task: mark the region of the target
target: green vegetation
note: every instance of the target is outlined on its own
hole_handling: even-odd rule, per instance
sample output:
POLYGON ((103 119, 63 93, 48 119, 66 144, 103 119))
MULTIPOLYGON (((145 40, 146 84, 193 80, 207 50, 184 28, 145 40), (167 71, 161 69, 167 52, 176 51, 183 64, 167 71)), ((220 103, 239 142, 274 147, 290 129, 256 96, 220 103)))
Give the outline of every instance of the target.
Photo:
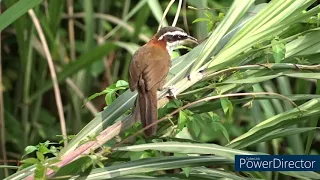
POLYGON ((194 0, 176 1, 170 6, 170 1, 148 0, 125 0, 121 1, 91 0, 4 0, 1 4, 3 12, 0 16, 2 83, 0 130, 1 139, 0 156, 0 179, 22 179, 26 177, 37 179, 65 179, 78 177, 90 179, 216 179, 220 178, 241 179, 320 179, 320 175, 315 172, 234 172, 234 155, 239 154, 320 154, 319 150, 320 78, 319 52, 320 46, 320 6, 317 0, 273 0, 269 2, 261 0, 194 0), (164 26, 173 23, 177 14, 179 18, 177 25, 202 41, 195 48, 181 47, 173 55, 172 66, 165 86, 174 86, 178 99, 169 99, 166 89, 159 94, 159 122, 156 137, 144 138, 139 121, 135 122, 130 113, 135 101, 136 92, 127 91, 128 67, 134 52, 155 34, 161 22, 164 26), (165 12, 166 7, 170 8, 166 17, 165 12))

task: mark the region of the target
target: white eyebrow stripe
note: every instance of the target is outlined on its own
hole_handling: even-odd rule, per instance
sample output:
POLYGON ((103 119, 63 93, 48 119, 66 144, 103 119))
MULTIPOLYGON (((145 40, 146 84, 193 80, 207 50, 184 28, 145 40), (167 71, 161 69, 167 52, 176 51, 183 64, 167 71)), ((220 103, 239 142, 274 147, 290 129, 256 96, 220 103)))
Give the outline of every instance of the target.
POLYGON ((164 36, 168 35, 172 35, 173 36, 178 35, 187 36, 187 34, 183 32, 179 31, 175 31, 171 32, 167 32, 163 34, 163 35, 158 38, 158 40, 162 40, 164 36))

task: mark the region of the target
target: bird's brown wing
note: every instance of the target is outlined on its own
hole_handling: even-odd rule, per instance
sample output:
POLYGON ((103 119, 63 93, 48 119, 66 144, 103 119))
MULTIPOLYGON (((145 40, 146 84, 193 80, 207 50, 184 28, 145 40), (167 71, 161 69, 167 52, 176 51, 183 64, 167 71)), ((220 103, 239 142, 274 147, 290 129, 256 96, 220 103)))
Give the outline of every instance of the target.
POLYGON ((132 60, 130 64, 129 73, 129 82, 131 91, 134 91, 136 89, 141 77, 144 81, 145 85, 144 85, 146 90, 149 90, 155 86, 158 88, 163 88, 157 86, 162 85, 161 81, 165 79, 169 71, 170 65, 171 63, 169 54, 163 48, 156 45, 149 44, 148 46, 142 46, 134 55, 132 60))
POLYGON ((142 77, 146 83, 146 90, 150 90, 155 87, 158 89, 158 88, 162 88, 163 83, 160 82, 164 81, 169 71, 170 65, 171 63, 170 56, 167 52, 167 51, 155 45, 152 46, 148 46, 149 50, 148 52, 150 52, 147 56, 146 58, 150 59, 149 60, 142 72, 142 77))
POLYGON ((145 65, 142 67, 143 60, 142 62, 141 59, 141 55, 140 51, 141 51, 139 48, 138 52, 137 50, 133 56, 132 60, 130 64, 129 71, 129 86, 131 91, 132 91, 136 90, 139 79, 142 73, 142 69, 145 65))
MULTIPOLYGON (((139 49, 135 54, 133 59, 130 65, 130 89, 133 90, 138 89, 138 102, 140 110, 140 115, 143 128, 151 124, 156 121, 158 117, 157 106, 157 89, 162 88, 163 82, 167 75, 169 71, 170 65, 170 57, 168 53, 161 47, 155 45, 149 44, 148 46, 144 46, 139 49)), ((144 131, 147 136, 155 134, 157 128, 156 124, 149 128, 144 131)))

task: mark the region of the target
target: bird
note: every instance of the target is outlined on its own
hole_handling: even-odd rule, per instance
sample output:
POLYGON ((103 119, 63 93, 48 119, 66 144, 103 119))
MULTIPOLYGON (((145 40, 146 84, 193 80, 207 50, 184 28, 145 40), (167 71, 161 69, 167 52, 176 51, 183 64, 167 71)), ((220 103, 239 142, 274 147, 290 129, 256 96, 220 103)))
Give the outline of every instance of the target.
MULTIPOLYGON (((140 117, 143 128, 153 123, 158 120, 157 101, 157 91, 165 89, 164 88, 165 81, 171 66, 171 59, 170 55, 175 47, 189 41, 197 44, 197 39, 187 34, 182 28, 169 26, 167 27, 163 27, 144 45, 139 48, 134 54, 130 63, 129 70, 129 87, 132 92, 136 90, 138 93, 134 112, 140 113, 138 117, 140 117)), ((155 134, 158 126, 156 124, 144 130, 145 136, 151 136, 155 134)))

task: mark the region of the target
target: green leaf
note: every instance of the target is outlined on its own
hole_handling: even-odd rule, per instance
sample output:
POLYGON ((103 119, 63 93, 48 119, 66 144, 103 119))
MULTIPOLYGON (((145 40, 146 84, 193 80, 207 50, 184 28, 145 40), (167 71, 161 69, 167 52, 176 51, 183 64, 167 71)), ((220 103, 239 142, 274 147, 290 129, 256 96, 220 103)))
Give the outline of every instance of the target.
POLYGON ((207 18, 199 18, 195 19, 192 23, 201 22, 207 22, 211 20, 207 18))
POLYGON ((50 166, 48 167, 55 172, 57 172, 59 169, 59 167, 55 165, 50 166))
MULTIPOLYGON (((196 71, 201 67, 202 67, 205 62, 209 60, 210 56, 215 48, 217 48, 218 43, 221 41, 222 37, 226 35, 232 26, 234 26, 241 18, 247 11, 254 2, 253 0, 244 1, 238 0, 234 0, 228 12, 225 17, 219 25, 213 32, 205 43, 205 44, 200 53, 196 61, 193 65, 192 70, 192 72, 196 71)), ((216 58, 213 62, 211 63, 216 63, 216 58)), ((208 66, 211 67, 211 64, 208 66)))
POLYGON ((130 84, 126 81, 122 80, 118 80, 116 83, 116 87, 128 87, 129 85, 130 84))
POLYGON ((279 63, 284 59, 286 51, 286 47, 284 43, 282 43, 279 39, 275 38, 277 39, 273 39, 271 42, 273 52, 273 56, 276 63, 279 63))
POLYGON ((156 171, 188 167, 206 165, 210 165, 214 164, 217 165, 226 164, 230 164, 230 160, 224 158, 212 156, 196 156, 194 157, 160 157, 143 159, 117 164, 103 168, 98 168, 93 170, 87 178, 88 180, 99 179, 111 179, 116 177, 134 174, 139 174, 151 172, 156 171))
POLYGON ((60 159, 56 157, 55 158, 51 158, 46 161, 48 164, 54 164, 62 161, 60 160, 62 159, 60 159))
POLYGON ((40 163, 39 162, 36 166, 35 172, 34 175, 34 179, 37 180, 44 180, 46 175, 46 169, 44 165, 40 163))
POLYGON ((131 161, 145 158, 149 158, 152 157, 149 152, 130 152, 129 155, 130 155, 130 159, 131 161))
POLYGON ((231 79, 223 82, 224 83, 232 84, 236 83, 241 84, 250 83, 248 84, 253 84, 266 81, 269 80, 279 77, 283 74, 281 73, 280 73, 273 75, 269 75, 258 77, 250 77, 242 79, 236 80, 231 79))
POLYGON ((290 42, 286 44, 286 54, 285 56, 286 58, 298 56, 304 56, 319 53, 320 51, 320 41, 318 37, 320 36, 320 32, 318 29, 317 31, 313 31, 305 35, 290 42))
POLYGON ((37 150, 38 148, 35 146, 27 146, 24 151, 24 153, 23 158, 26 154, 27 155, 37 150))
POLYGON ((212 122, 212 125, 216 130, 220 130, 224 136, 227 140, 229 143, 230 141, 229 135, 227 129, 220 123, 222 122, 212 122))
POLYGON ((176 99, 174 100, 169 102, 166 107, 169 108, 178 108, 182 106, 183 104, 181 100, 176 99))
POLYGON ((109 93, 109 91, 107 90, 103 90, 102 92, 96 93, 88 97, 87 101, 90 101, 94 99, 99 96, 109 93))
POLYGON ((109 105, 116 99, 115 92, 117 92, 113 90, 107 94, 105 100, 106 100, 106 104, 109 105))
POLYGON ((42 145, 40 146, 38 151, 43 154, 51 153, 51 151, 45 146, 42 145))
POLYGON ((37 158, 41 161, 39 162, 43 162, 45 159, 44 155, 38 151, 36 153, 37 158))
POLYGON ((199 167, 195 167, 193 168, 192 169, 192 173, 199 172, 201 172, 201 174, 212 175, 215 179, 219 178, 223 178, 230 179, 228 178, 235 180, 244 180, 248 179, 248 180, 252 178, 246 178, 238 176, 237 175, 233 173, 220 170, 211 168, 199 167))
POLYGON ((182 168, 183 171, 187 178, 188 177, 189 177, 191 169, 190 167, 185 167, 187 168, 182 168))
POLYGON ((227 115, 228 120, 230 121, 228 122, 232 122, 233 110, 234 109, 231 101, 229 100, 227 99, 229 98, 224 97, 226 98, 220 98, 221 104, 222 107, 225 115, 227 115))
POLYGON ((194 116, 193 116, 191 121, 188 123, 188 127, 189 131, 192 131, 194 135, 194 136, 198 138, 200 134, 201 130, 200 123, 199 121, 201 121, 201 117, 199 115, 197 118, 194 116))
POLYGON ((83 156, 85 157, 80 157, 80 158, 62 167, 54 174, 54 177, 65 176, 73 176, 78 174, 92 165, 92 159, 88 156, 83 156))
POLYGON ((124 90, 128 88, 129 85, 128 82, 127 82, 123 80, 118 80, 117 82, 111 85, 104 90, 98 93, 96 93, 90 96, 87 100, 88 101, 90 101, 95 98, 102 95, 107 94, 107 96, 105 98, 108 105, 112 103, 116 98, 115 93, 116 95, 116 91, 120 90, 124 90))
MULTIPOLYGON (((234 162, 235 155, 266 155, 268 154, 257 152, 245 151, 217 145, 213 144, 197 143, 173 142, 163 142, 161 143, 151 143, 147 144, 137 145, 122 147, 115 148, 115 150, 120 151, 136 151, 155 150, 167 152, 177 153, 194 154, 214 154, 219 157, 223 157, 231 160, 234 162)), ((312 177, 316 179, 320 177, 320 175, 314 172, 281 172, 279 173, 286 174, 290 174, 290 176, 298 177, 303 176, 308 177, 312 177)))
POLYGON ((12 6, 10 7, 0 15, 0 32, 12 23, 17 19, 24 14, 30 9, 31 9, 42 2, 42 0, 20 0, 12 6))
POLYGON ((320 73, 290 73, 286 74, 286 76, 291 77, 299 78, 308 79, 318 79, 319 81, 320 77, 320 73))
POLYGON ((250 155, 265 154, 263 153, 255 152, 239 150, 221 146, 215 144, 197 143, 175 142, 163 142, 161 143, 151 143, 139 145, 137 145, 122 147, 115 148, 115 150, 120 151, 136 151, 155 150, 167 152, 177 153, 194 154, 214 154, 217 156, 224 157, 231 160, 234 160, 236 154, 237 155, 250 155))
POLYGON ((272 132, 272 131, 294 125, 302 120, 310 120, 307 118, 303 118, 318 114, 320 113, 319 111, 314 111, 320 104, 320 99, 313 99, 299 106, 299 109, 295 108, 279 114, 268 119, 258 124, 247 132, 236 138, 231 141, 228 145, 228 147, 237 148, 241 148, 246 147, 256 140, 268 133, 272 132))
POLYGON ((272 131, 269 132, 264 134, 252 141, 242 145, 242 147, 245 147, 259 143, 271 140, 279 138, 282 138, 297 134, 306 132, 311 131, 319 128, 311 127, 309 128, 295 128, 279 129, 272 131))
POLYGON ((229 98, 220 98, 221 105, 224 113, 225 114, 227 115, 228 111, 230 111, 230 107, 232 107, 232 103, 227 99, 229 98))
POLYGON ((213 14, 207 11, 205 11, 204 14, 211 20, 215 19, 214 18, 213 14))
POLYGON ((26 158, 28 159, 23 159, 21 162, 25 164, 37 164, 41 162, 37 159, 35 158, 26 158))
POLYGON ((184 112, 186 111, 180 111, 179 113, 178 128, 181 132, 183 128, 188 124, 189 120, 189 119, 186 113, 184 112))

